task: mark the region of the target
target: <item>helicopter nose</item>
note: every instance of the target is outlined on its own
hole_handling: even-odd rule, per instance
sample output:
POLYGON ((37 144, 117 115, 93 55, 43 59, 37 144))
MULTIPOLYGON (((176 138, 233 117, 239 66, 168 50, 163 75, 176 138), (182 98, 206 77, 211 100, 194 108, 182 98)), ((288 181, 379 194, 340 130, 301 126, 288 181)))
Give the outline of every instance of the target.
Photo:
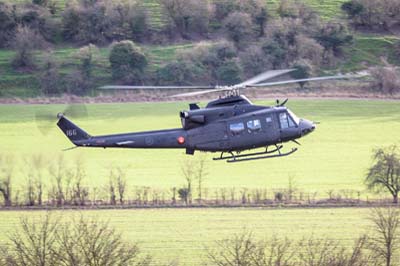
POLYGON ((303 118, 300 122, 300 127, 302 136, 304 136, 312 132, 316 129, 316 126, 314 122, 304 119, 303 118))

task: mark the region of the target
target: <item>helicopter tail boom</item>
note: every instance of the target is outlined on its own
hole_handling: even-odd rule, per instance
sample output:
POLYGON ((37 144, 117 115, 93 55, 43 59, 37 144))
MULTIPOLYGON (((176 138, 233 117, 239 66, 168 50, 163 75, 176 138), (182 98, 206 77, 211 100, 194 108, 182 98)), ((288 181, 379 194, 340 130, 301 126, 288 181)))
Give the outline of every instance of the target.
POLYGON ((85 140, 87 140, 92 137, 91 136, 68 119, 64 116, 62 114, 57 116, 60 118, 57 124, 58 126, 68 138, 71 142, 78 146, 79 146, 78 143, 85 140))

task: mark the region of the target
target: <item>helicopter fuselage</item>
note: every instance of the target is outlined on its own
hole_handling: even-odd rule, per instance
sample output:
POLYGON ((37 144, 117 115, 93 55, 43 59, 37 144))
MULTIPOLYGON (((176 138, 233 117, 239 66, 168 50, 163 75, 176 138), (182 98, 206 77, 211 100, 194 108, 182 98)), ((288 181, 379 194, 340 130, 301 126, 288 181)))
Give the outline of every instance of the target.
POLYGON ((225 99, 220 99, 209 103, 206 108, 200 108, 195 104, 190 105, 191 110, 180 112, 182 128, 121 134, 98 136, 91 136, 74 124, 64 116, 60 115, 58 125, 64 133, 76 146, 83 147, 122 148, 185 149, 187 154, 192 154, 196 151, 221 152, 236 152, 274 145, 289 141, 293 141, 313 131, 315 127, 314 122, 297 118, 286 106, 262 106, 254 105, 243 96, 238 96, 225 99))

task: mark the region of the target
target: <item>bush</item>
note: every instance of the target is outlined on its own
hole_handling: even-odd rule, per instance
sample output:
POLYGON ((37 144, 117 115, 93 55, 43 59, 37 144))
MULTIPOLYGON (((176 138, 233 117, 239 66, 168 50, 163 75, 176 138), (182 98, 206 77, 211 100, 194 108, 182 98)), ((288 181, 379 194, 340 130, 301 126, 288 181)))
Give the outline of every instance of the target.
POLYGON ((89 45, 82 47, 75 53, 75 57, 80 61, 79 69, 82 74, 83 77, 89 80, 92 78, 92 73, 95 66, 96 60, 97 62, 99 52, 98 48, 94 45, 93 44, 89 44, 89 45))
MULTIPOLYGON (((183 61, 174 61, 169 63, 161 68, 157 72, 157 83, 165 85, 191 85, 197 80, 204 75, 205 70, 201 67, 189 61, 185 60, 183 61)), ((204 81, 201 78, 200 81, 204 81)))
MULTIPOLYGON (((306 60, 300 60, 293 65, 293 68, 296 69, 295 71, 290 73, 291 77, 295 79, 306 79, 310 77, 312 73, 312 65, 306 60)), ((302 87, 300 88, 304 88, 304 85, 308 82, 299 82, 299 85, 302 87)))
POLYGON ((15 13, 12 7, 9 5, 0 2, 0 48, 2 48, 8 45, 9 40, 13 37, 17 28, 17 18, 15 13))
POLYGON ((32 0, 32 2, 33 4, 45 7, 49 4, 49 0, 32 0))
POLYGON ((224 26, 227 36, 237 44, 237 45, 245 43, 252 38, 253 31, 252 27, 253 27, 250 15, 246 13, 240 12, 235 12, 231 14, 224 20, 224 26))
POLYGON ((20 26, 17 30, 16 34, 13 41, 16 52, 15 56, 12 62, 13 67, 17 69, 29 70, 34 67, 33 49, 42 47, 44 42, 40 35, 39 35, 27 27, 22 27, 20 26))
POLYGON ((188 38, 192 32, 203 34, 208 32, 209 23, 211 15, 211 7, 209 1, 205 0, 161 0, 161 4, 171 23, 178 33, 184 38, 188 38))
POLYGON ((400 73, 395 69, 397 68, 389 67, 378 67, 380 68, 375 68, 371 70, 371 74, 373 78, 373 80, 371 84, 372 89, 379 92, 392 95, 400 92, 400 73))
POLYGON ((240 53, 240 60, 243 70, 244 74, 246 74, 246 76, 254 76, 267 70, 273 68, 271 61, 269 60, 270 58, 265 55, 263 49, 258 46, 254 45, 247 48, 247 49, 240 53))
POLYGON ((317 34, 316 33, 315 39, 327 50, 332 50, 336 56, 337 55, 340 54, 343 46, 351 44, 353 41, 353 36, 349 34, 347 29, 345 25, 340 23, 335 23, 331 22, 322 26, 317 34))
POLYGON ((95 43, 104 43, 109 41, 107 34, 111 30, 112 23, 106 13, 106 8, 104 4, 99 2, 85 6, 74 4, 68 6, 65 10, 62 15, 63 35, 65 40, 84 44, 95 43))
POLYGON ((23 26, 28 27, 35 32, 40 35, 45 40, 48 42, 55 42, 57 34, 58 36, 60 26, 56 19, 54 19, 47 8, 41 6, 35 5, 29 5, 17 8, 16 12, 18 19, 19 24, 23 26))
POLYGON ((359 15, 364 11, 364 7, 361 3, 354 1, 347 1, 349 2, 344 2, 341 7, 341 9, 347 13, 349 17, 349 18, 353 18, 359 15))
POLYGON ((231 61, 237 57, 237 53, 236 49, 232 43, 227 41, 222 41, 213 44, 205 43, 201 43, 193 48, 189 51, 186 51, 178 55, 178 60, 190 62, 194 67, 196 69, 203 75, 195 77, 203 84, 208 83, 215 83, 219 82, 223 71, 223 69, 219 69, 220 74, 217 74, 217 70, 227 61, 231 61))
POLYGON ((346 2, 342 5, 342 9, 347 13, 352 22, 356 27, 360 26, 378 30, 389 30, 392 28, 397 27, 400 17, 400 6, 397 0, 389 0, 385 1, 377 0, 353 0, 346 2))
POLYGON ((313 65, 318 66, 322 64, 324 52, 324 47, 323 47, 315 40, 306 36, 302 35, 298 35, 297 37, 296 35, 296 48, 297 58, 300 59, 304 59, 310 61, 313 65))
POLYGON ((225 85, 234 85, 240 83, 243 70, 239 64, 238 60, 227 60, 220 66, 216 69, 216 76, 218 84, 225 85))
POLYGON ((271 40, 266 40, 262 45, 262 49, 264 53, 269 59, 274 69, 275 68, 280 68, 287 60, 288 52, 286 49, 286 47, 282 46, 279 42, 271 40))
POLYGON ((147 59, 145 55, 139 47, 131 41, 123 41, 112 44, 109 59, 111 65, 112 75, 114 80, 118 80, 124 83, 131 83, 139 81, 142 79, 141 77, 147 64, 147 59))
POLYGON ((395 42, 394 45, 394 50, 395 54, 399 59, 400 57, 400 40, 399 40, 395 42))
POLYGON ((52 95, 57 94, 61 92, 60 83, 60 78, 58 66, 54 59, 50 55, 45 61, 43 70, 39 77, 39 80, 41 88, 42 93, 46 95, 52 95))

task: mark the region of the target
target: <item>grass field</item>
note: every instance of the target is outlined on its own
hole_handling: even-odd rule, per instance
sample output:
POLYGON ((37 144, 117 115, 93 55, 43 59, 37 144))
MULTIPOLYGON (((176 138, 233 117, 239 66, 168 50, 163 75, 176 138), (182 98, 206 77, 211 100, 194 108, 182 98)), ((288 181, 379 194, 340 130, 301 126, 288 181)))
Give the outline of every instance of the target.
MULTIPOLYGON (((285 158, 230 164, 223 162, 215 162, 210 159, 207 163, 207 176, 204 186, 211 188, 215 187, 286 188, 289 177, 293 177, 298 187, 309 192, 318 191, 319 196, 326 197, 326 192, 331 189, 337 190, 344 189, 364 190, 363 178, 371 162, 372 148, 399 143, 400 117, 400 104, 396 101, 340 100, 290 100, 288 105, 298 116, 321 122, 316 131, 299 141, 303 144, 297 153, 285 158)), ((127 170, 128 186, 146 186, 167 189, 184 184, 180 166, 191 156, 186 156, 183 150, 83 149, 76 149, 63 153, 67 160, 72 161, 80 157, 86 162, 87 172, 86 184, 98 186, 107 182, 110 165, 120 166, 127 170)), ((171 103, 92 104, 87 106, 89 116, 84 119, 73 120, 92 135, 180 127, 178 111, 187 108, 187 104, 183 102, 171 103)), ((54 114, 63 110, 65 106, 55 105, 0 105, 0 144, 2 153, 11 153, 20 158, 35 153, 43 153, 54 158, 64 149, 73 146, 54 124, 49 125, 51 130, 47 136, 42 136, 35 123, 34 114, 38 109, 54 114)), ((23 164, 20 159, 17 182, 21 184, 26 180, 22 172, 23 164)), ((287 150, 296 144, 287 144, 287 150)), ((268 104, 272 102, 256 102, 260 104, 268 104)))
MULTIPOLYGON (((363 234, 369 233, 368 209, 347 208, 327 209, 315 209, 169 209, 145 210, 117 210, 76 212, 78 211, 62 211, 63 217, 70 217, 74 215, 109 221, 110 225, 123 233, 123 237, 130 241, 138 242, 144 251, 155 256, 156 265, 161 262, 178 261, 181 265, 202 266, 207 254, 205 247, 215 247, 215 241, 230 238, 234 235, 246 231, 251 231, 258 239, 266 239, 276 236, 280 238, 288 237, 293 240, 298 240, 309 237, 322 238, 327 237, 338 240, 346 246, 352 246, 354 239, 363 234)), ((5 236, 13 231, 20 217, 28 217, 35 219, 44 214, 43 212, 15 212, 0 212, 0 242, 5 240, 5 236)))

